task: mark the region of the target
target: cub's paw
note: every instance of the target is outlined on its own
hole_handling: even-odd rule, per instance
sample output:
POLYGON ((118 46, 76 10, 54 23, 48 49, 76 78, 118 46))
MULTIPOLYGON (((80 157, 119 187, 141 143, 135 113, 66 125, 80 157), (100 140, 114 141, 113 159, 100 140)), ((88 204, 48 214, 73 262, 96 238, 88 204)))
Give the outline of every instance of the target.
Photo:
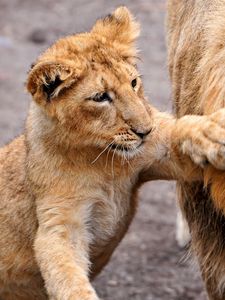
POLYGON ((178 138, 180 134, 180 146, 182 153, 187 155, 198 165, 203 167, 210 163, 211 164, 218 169, 225 170, 225 109, 222 109, 212 114, 207 116, 198 116, 190 115, 183 117, 177 121, 176 136, 178 138))

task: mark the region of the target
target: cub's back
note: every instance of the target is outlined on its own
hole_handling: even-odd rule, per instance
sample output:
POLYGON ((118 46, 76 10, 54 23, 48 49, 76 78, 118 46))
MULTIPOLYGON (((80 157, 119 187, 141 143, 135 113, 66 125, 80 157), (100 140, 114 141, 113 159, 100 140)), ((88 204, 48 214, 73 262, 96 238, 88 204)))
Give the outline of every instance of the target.
POLYGON ((25 184, 25 173, 26 153, 24 140, 24 136, 21 136, 8 145, 0 149, 0 224, 1 228, 0 235, 0 267, 1 271, 0 278, 1 283, 1 277, 10 281, 14 278, 18 277, 20 272, 23 271, 23 272, 34 264, 32 249, 33 240, 37 225, 35 213, 35 207, 33 199, 29 196, 29 192, 25 184), (12 266, 16 264, 15 268, 12 266))

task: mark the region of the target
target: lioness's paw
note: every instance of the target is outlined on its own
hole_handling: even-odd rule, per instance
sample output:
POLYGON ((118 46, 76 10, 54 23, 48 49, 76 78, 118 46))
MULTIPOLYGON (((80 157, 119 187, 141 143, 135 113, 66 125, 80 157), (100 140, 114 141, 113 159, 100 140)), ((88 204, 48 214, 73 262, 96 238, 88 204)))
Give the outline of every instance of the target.
POLYGON ((182 215, 181 211, 179 209, 177 213, 176 231, 176 239, 179 247, 182 248, 183 248, 188 245, 188 244, 191 240, 191 238, 189 228, 187 222, 182 215))
MULTIPOLYGON (((211 115, 205 116, 186 116, 180 119, 177 124, 182 136, 180 140, 180 144, 181 150, 184 154, 189 155, 194 162, 202 167, 203 167, 209 163, 215 167, 224 170, 225 168, 225 109, 222 109, 211 115)), ((175 131, 179 134, 177 130, 175 131)))

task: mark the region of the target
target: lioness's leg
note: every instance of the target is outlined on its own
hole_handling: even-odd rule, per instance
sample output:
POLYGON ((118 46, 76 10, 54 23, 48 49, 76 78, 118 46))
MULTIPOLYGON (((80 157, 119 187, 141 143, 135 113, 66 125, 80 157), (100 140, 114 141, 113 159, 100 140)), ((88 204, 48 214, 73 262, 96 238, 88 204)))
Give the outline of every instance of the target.
MULTIPOLYGON (((225 5, 224 1, 209 0, 191 1, 184 1, 168 0, 168 28, 169 64, 170 76, 172 81, 174 104, 175 110, 178 116, 186 114, 208 114, 216 111, 224 106, 224 62, 225 52, 221 42, 224 38, 224 28, 225 20, 224 15, 225 5)), ((225 289, 224 281, 225 275, 225 236, 224 232, 225 216, 225 177, 224 173, 210 167, 204 169, 204 180, 208 185, 209 190, 206 196, 203 184, 196 186, 197 192, 193 194, 193 188, 189 183, 179 182, 183 190, 181 205, 186 215, 190 228, 192 236, 192 246, 198 258, 204 281, 205 281, 210 299, 217 300, 225 299, 224 293, 225 289)))
POLYGON ((209 116, 186 116, 176 120, 167 114, 161 113, 155 110, 153 114, 155 129, 149 138, 146 140, 144 168, 142 174, 143 181, 158 179, 172 179, 190 182, 203 180, 203 173, 202 168, 209 163, 219 169, 225 169, 225 108, 209 116))
POLYGON ((218 287, 216 282, 215 282, 213 278, 211 278, 207 281, 206 282, 206 288, 208 296, 208 299, 211 300, 224 300, 225 298, 225 293, 221 291, 222 292, 218 291, 218 287))

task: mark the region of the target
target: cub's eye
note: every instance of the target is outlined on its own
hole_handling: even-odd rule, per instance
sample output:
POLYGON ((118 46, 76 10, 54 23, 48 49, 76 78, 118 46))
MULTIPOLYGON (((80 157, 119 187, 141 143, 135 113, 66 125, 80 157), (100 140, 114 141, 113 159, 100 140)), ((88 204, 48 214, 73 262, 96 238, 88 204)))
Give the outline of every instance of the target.
POLYGON ((135 88, 137 85, 137 79, 136 78, 131 81, 132 88, 135 88))
POLYGON ((111 99, 110 95, 106 92, 102 93, 98 93, 91 99, 94 100, 96 102, 106 102, 104 101, 112 102, 112 97, 111 99))

